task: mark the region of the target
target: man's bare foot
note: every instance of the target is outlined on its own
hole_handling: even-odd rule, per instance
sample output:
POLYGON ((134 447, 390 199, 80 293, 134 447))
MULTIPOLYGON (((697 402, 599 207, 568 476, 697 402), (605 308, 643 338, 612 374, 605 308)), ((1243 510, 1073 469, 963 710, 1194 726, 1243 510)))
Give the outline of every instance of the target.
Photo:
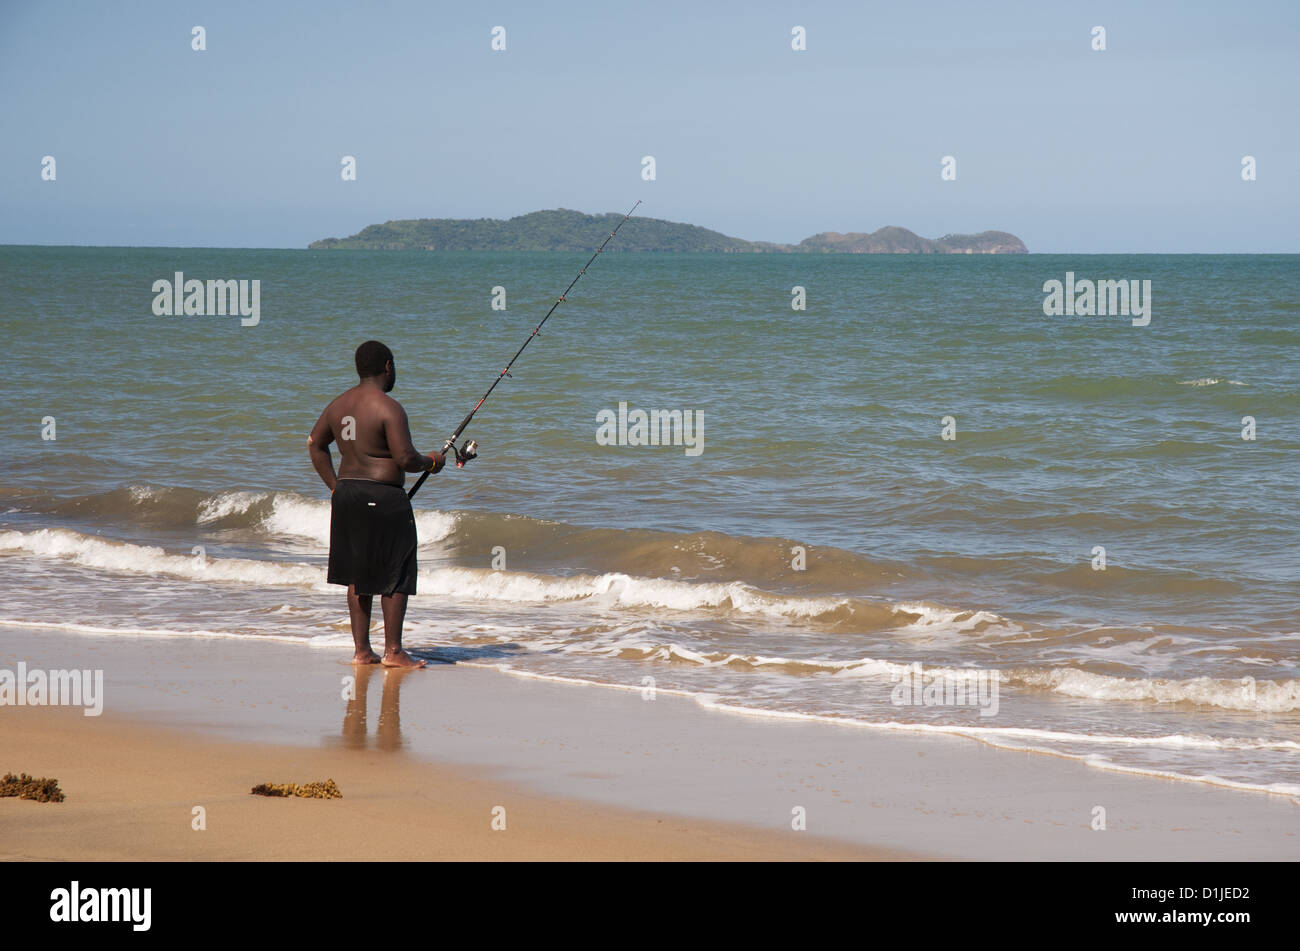
POLYGON ((426 666, 427 662, 422 660, 417 660, 403 649, 393 653, 386 653, 382 660, 383 666, 388 667, 411 668, 421 668, 426 666))
POLYGON ((381 663, 381 657, 372 650, 365 653, 361 653, 355 654, 350 663, 354 665, 367 665, 381 663))

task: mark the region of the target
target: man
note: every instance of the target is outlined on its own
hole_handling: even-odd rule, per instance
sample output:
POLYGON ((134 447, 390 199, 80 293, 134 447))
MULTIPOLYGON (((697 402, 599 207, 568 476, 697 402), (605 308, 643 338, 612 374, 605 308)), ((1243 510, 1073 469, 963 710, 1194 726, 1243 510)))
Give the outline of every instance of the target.
POLYGON ((408 595, 416 594, 417 540, 413 511, 404 490, 405 472, 440 471, 446 461, 441 453, 419 454, 413 446, 407 416, 401 405, 386 394, 395 386, 396 374, 392 352, 382 343, 371 340, 356 348, 355 363, 360 382, 333 400, 318 419, 307 441, 313 466, 332 494, 328 583, 345 585, 355 649, 352 664, 381 664, 391 667, 424 667, 426 662, 413 659, 400 645, 408 595), (371 650, 369 635, 374 594, 380 594, 385 633, 385 652, 382 659, 371 650), (329 444, 338 441, 342 461, 336 478, 329 444))

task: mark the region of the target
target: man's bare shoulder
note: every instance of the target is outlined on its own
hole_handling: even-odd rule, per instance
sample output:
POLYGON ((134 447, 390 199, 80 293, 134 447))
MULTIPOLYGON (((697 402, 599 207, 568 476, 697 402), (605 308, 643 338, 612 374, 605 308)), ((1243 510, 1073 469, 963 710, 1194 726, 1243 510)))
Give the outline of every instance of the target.
POLYGON ((360 387, 354 386, 344 391, 334 398, 329 404, 327 409, 349 402, 357 393, 360 387))
POLYGON ((357 385, 338 395, 326 409, 326 415, 332 417, 364 410, 374 418, 386 420, 400 420, 404 418, 405 412, 401 404, 387 394, 374 387, 357 385))
POLYGON ((378 393, 379 401, 378 405, 381 405, 386 413, 390 414, 395 418, 402 418, 406 415, 404 409, 398 401, 385 393, 378 393))

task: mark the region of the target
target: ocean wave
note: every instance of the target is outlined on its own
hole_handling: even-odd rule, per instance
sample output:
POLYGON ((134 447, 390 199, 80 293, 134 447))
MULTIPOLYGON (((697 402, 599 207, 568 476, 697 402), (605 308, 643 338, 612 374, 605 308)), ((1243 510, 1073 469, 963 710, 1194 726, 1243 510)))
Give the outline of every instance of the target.
MULTIPOLYGON (((421 570, 418 583, 421 594, 510 604, 585 603, 603 608, 658 609, 684 613, 706 611, 801 621, 850 630, 933 630, 944 627, 960 630, 1004 621, 992 613, 963 611, 925 604, 898 605, 845 597, 807 597, 769 592, 738 581, 722 583, 694 582, 611 573, 563 577, 503 570, 440 567, 421 570)), ((161 548, 104 539, 64 529, 41 529, 29 532, 13 530, 0 531, 0 552, 20 552, 90 568, 129 574, 162 575, 193 581, 239 582, 260 585, 295 585, 327 590, 323 569, 309 565, 198 554, 172 554, 161 548)))
MULTIPOLYGON (((1120 677, 1077 669, 962 667, 924 664, 923 676, 951 681, 972 681, 996 673, 1000 685, 1046 691, 1068 697, 1104 701, 1178 703, 1256 713, 1289 713, 1300 709, 1300 680, 1267 681, 1248 677, 1229 679, 1202 677, 1184 679, 1120 677)), ((532 650, 605 656, 627 660, 666 662, 737 671, 758 671, 796 676, 874 679, 895 684, 914 673, 913 663, 867 657, 851 658, 797 657, 695 648, 642 633, 631 633, 603 639, 551 637, 523 642, 532 650)), ((946 618, 936 610, 934 623, 955 629, 961 626, 962 615, 946 618)))
MULTIPOLYGON (((268 493, 245 491, 228 491, 202 500, 199 504, 195 520, 199 524, 209 524, 234 516, 246 514, 252 507, 269 499, 268 493)), ((147 494, 140 495, 141 501, 151 501, 151 496, 147 494)))
MULTIPOLYGON (((649 529, 595 528, 512 514, 415 509, 417 531, 421 546, 439 545, 454 551, 488 553, 500 545, 514 558, 527 553, 537 567, 691 579, 723 577, 761 586, 797 582, 824 590, 857 589, 911 575, 904 565, 875 561, 854 552, 782 538, 737 536, 711 531, 680 533, 649 529), (792 564, 797 550, 807 563, 796 575, 792 564)), ((51 499, 6 489, 0 497, 13 497, 18 512, 63 516, 81 523, 185 529, 194 527, 257 543, 271 537, 327 548, 329 540, 330 502, 286 491, 228 490, 210 494, 183 487, 134 485, 93 495, 51 499)))
MULTIPOLYGON (((242 531, 254 536, 274 536, 308 541, 325 548, 329 544, 330 503, 293 492, 232 490, 209 494, 186 488, 146 485, 132 485, 100 494, 56 500, 51 504, 33 503, 51 513, 112 522, 118 521, 155 526, 178 527, 198 526, 209 530, 242 531)), ((417 510, 415 514, 420 545, 434 544, 451 536, 456 530, 457 516, 434 510, 417 510)))
POLYGON ((0 552, 23 552, 40 557, 68 562, 90 568, 129 574, 160 575, 195 581, 237 582, 262 585, 286 585, 320 587, 324 585, 324 570, 307 565, 296 565, 249 559, 208 557, 203 550, 186 554, 170 554, 162 548, 109 540, 64 529, 41 529, 30 532, 12 530, 0 531, 0 552))
POLYGON ((313 636, 255 633, 221 630, 123 627, 111 627, 73 622, 57 622, 15 619, 0 619, 0 626, 23 629, 56 630, 95 636, 128 636, 150 638, 222 638, 261 642, 266 641, 305 644, 317 647, 317 642, 329 640, 332 646, 344 642, 335 634, 313 636))
MULTIPOLYGON (((605 607, 656 608, 679 612, 724 611, 782 619, 794 619, 859 629, 879 629, 916 623, 925 617, 925 612, 886 603, 846 597, 810 597, 776 594, 739 582, 711 583, 636 576, 615 572, 558 577, 527 573, 451 567, 420 574, 421 593, 512 603, 593 602, 605 607)), ((954 618, 964 612, 953 612, 954 618)))
MULTIPOLYGON (((899 603, 888 605, 892 615, 884 622, 879 652, 851 654, 853 640, 837 631, 829 639, 823 634, 808 639, 756 638, 755 649, 745 649, 750 638, 726 636, 726 643, 710 643, 687 618, 657 617, 650 622, 605 616, 597 623, 557 626, 552 622, 546 630, 523 629, 510 633, 511 643, 533 654, 570 657, 578 664, 583 657, 638 663, 662 663, 725 673, 758 673, 794 678, 780 689, 820 689, 811 686, 795 688, 797 680, 860 681, 891 685, 913 676, 920 659, 891 657, 892 644, 914 653, 906 632, 917 630, 958 635, 941 647, 947 660, 923 661, 923 675, 970 683, 995 674, 1000 685, 1027 698, 1034 695, 1133 704, 1155 703, 1263 714, 1285 714, 1300 710, 1300 679, 1206 676, 1179 678, 1137 669, 1130 673, 1116 673, 1116 647, 1098 652, 1095 647, 1115 640, 1109 629, 1076 633, 1091 645, 1067 668, 1055 651, 1052 660, 1015 662, 1019 649, 1001 652, 999 661, 983 652, 974 656, 984 660, 964 661, 965 643, 972 632, 985 633, 1002 644, 1068 641, 1055 631, 1031 631, 990 612, 960 611, 938 605, 899 603), (1085 669, 1093 664, 1099 664, 1105 673, 1085 669)), ((1127 638, 1127 647, 1145 660, 1153 646, 1173 647, 1181 642, 1180 658, 1198 639, 1166 632, 1127 638)), ((1165 668, 1177 669, 1180 661, 1171 655, 1165 668)), ((1237 657, 1234 664, 1244 671, 1249 660, 1237 657)))
POLYGON ((1163 704, 1188 703, 1230 710, 1266 713, 1282 713, 1300 710, 1300 680, 1293 679, 1277 682, 1245 677, 1236 680, 1201 677, 1187 679, 1143 678, 1121 678, 1072 668, 1052 670, 1020 670, 1012 673, 1011 680, 1071 697, 1099 700, 1152 701, 1163 704))
MULTIPOLYGON (((325 547, 329 544, 331 506, 328 501, 312 499, 290 492, 270 492, 227 491, 204 499, 199 505, 195 520, 200 525, 224 527, 252 526, 273 535, 306 539, 325 547)), ((455 515, 438 511, 421 510, 415 512, 417 532, 420 545, 431 545, 454 534, 457 519, 455 515)))

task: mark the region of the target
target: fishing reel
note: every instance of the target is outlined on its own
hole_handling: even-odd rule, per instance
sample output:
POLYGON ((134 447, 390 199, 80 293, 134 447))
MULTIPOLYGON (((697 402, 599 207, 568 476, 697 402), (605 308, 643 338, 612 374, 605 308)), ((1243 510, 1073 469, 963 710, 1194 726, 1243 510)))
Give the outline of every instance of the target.
POLYGON ((457 468, 463 468, 466 463, 477 457, 477 442, 474 440, 468 440, 460 447, 450 446, 455 455, 457 468))

